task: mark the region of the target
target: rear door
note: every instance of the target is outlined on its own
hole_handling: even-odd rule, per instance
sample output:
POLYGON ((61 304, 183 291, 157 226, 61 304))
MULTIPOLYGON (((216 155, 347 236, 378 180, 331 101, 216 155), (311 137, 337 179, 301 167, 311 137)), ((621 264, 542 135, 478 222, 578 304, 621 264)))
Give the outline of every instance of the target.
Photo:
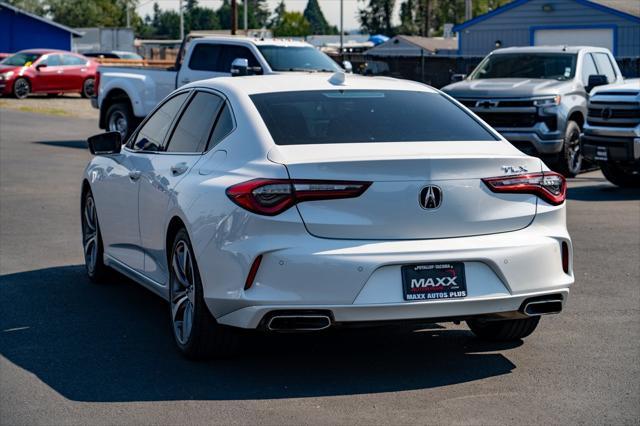
POLYGON ((148 158, 148 162, 141 166, 141 182, 139 198, 139 217, 141 241, 145 251, 145 275, 160 283, 165 283, 167 276, 167 269, 165 247, 166 224, 164 218, 171 201, 179 195, 179 183, 189 176, 189 172, 201 157, 202 153, 207 149, 217 117, 224 102, 222 98, 214 93, 206 91, 197 91, 191 96, 176 122, 175 126, 160 151, 148 158))
POLYGON ((68 54, 62 55, 64 73, 63 86, 66 91, 80 92, 82 89, 84 80, 87 76, 87 60, 79 56, 68 54))

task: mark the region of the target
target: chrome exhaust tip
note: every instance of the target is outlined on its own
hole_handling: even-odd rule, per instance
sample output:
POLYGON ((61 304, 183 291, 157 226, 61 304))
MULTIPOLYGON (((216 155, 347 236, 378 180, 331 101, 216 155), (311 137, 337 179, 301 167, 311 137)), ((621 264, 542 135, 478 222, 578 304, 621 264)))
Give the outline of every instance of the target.
POLYGON ((331 325, 331 319, 326 315, 275 315, 267 322, 267 328, 269 331, 282 332, 294 332, 317 331, 323 330, 329 328, 331 325))
POLYGON ((563 307, 562 300, 536 300, 534 301, 526 302, 523 304, 522 313, 528 316, 537 316, 551 314, 556 314, 561 312, 563 307))

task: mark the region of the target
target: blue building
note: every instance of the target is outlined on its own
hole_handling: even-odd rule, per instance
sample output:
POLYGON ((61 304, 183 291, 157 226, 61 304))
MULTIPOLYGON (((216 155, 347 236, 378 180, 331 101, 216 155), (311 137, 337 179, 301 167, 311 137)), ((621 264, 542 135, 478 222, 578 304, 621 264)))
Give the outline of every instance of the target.
POLYGON ((72 38, 81 36, 80 32, 52 21, 30 13, 15 7, 4 2, 0 2, 0 52, 10 53, 25 49, 34 48, 45 48, 67 50, 72 50, 72 38))
POLYGON ((589 45, 609 48, 617 58, 640 58, 640 0, 516 0, 490 12, 455 26, 452 30, 458 33, 460 55, 471 56, 484 56, 497 47, 547 45, 589 45))

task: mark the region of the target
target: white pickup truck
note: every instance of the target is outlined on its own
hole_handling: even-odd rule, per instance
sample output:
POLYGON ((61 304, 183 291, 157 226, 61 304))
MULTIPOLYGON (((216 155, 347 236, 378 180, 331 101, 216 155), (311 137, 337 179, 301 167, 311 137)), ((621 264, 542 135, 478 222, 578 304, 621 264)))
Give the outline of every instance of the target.
POLYGON ((100 110, 99 128, 121 132, 124 141, 147 114, 166 96, 175 89, 190 82, 222 76, 232 75, 232 62, 236 68, 233 73, 242 74, 271 74, 285 72, 334 72, 342 70, 332 59, 309 44, 304 42, 273 39, 254 39, 242 37, 203 37, 201 38, 187 38, 181 48, 174 66, 162 69, 142 67, 100 66, 96 80, 97 98, 93 98, 92 105, 100 110))

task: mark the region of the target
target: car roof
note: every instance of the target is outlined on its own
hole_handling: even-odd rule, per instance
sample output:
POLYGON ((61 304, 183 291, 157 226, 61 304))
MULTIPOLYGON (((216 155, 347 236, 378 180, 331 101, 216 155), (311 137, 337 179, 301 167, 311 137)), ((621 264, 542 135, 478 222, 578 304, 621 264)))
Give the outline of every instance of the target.
POLYGON ((501 48, 493 51, 492 54, 515 53, 577 53, 583 50, 595 51, 608 52, 608 49, 604 48, 589 46, 576 46, 556 45, 554 46, 535 46, 513 47, 501 48))
POLYGON ((16 52, 18 53, 30 53, 39 54, 60 53, 73 53, 71 52, 54 49, 27 49, 16 52))
POLYGON ((227 42, 233 42, 250 43, 259 46, 266 46, 264 45, 272 46, 295 47, 312 47, 312 45, 306 42, 298 40, 277 38, 256 38, 241 36, 206 36, 194 38, 194 40, 205 40, 227 42))
POLYGON ((200 87, 216 89, 229 93, 250 95, 261 93, 272 93, 296 91, 327 90, 396 90, 419 91, 431 93, 438 92, 431 87, 417 82, 386 77, 368 77, 352 74, 317 72, 313 73, 287 73, 257 76, 231 77, 221 77, 198 81, 185 87, 200 87), (344 75, 344 83, 340 84, 335 81, 340 78, 340 74, 344 75))

